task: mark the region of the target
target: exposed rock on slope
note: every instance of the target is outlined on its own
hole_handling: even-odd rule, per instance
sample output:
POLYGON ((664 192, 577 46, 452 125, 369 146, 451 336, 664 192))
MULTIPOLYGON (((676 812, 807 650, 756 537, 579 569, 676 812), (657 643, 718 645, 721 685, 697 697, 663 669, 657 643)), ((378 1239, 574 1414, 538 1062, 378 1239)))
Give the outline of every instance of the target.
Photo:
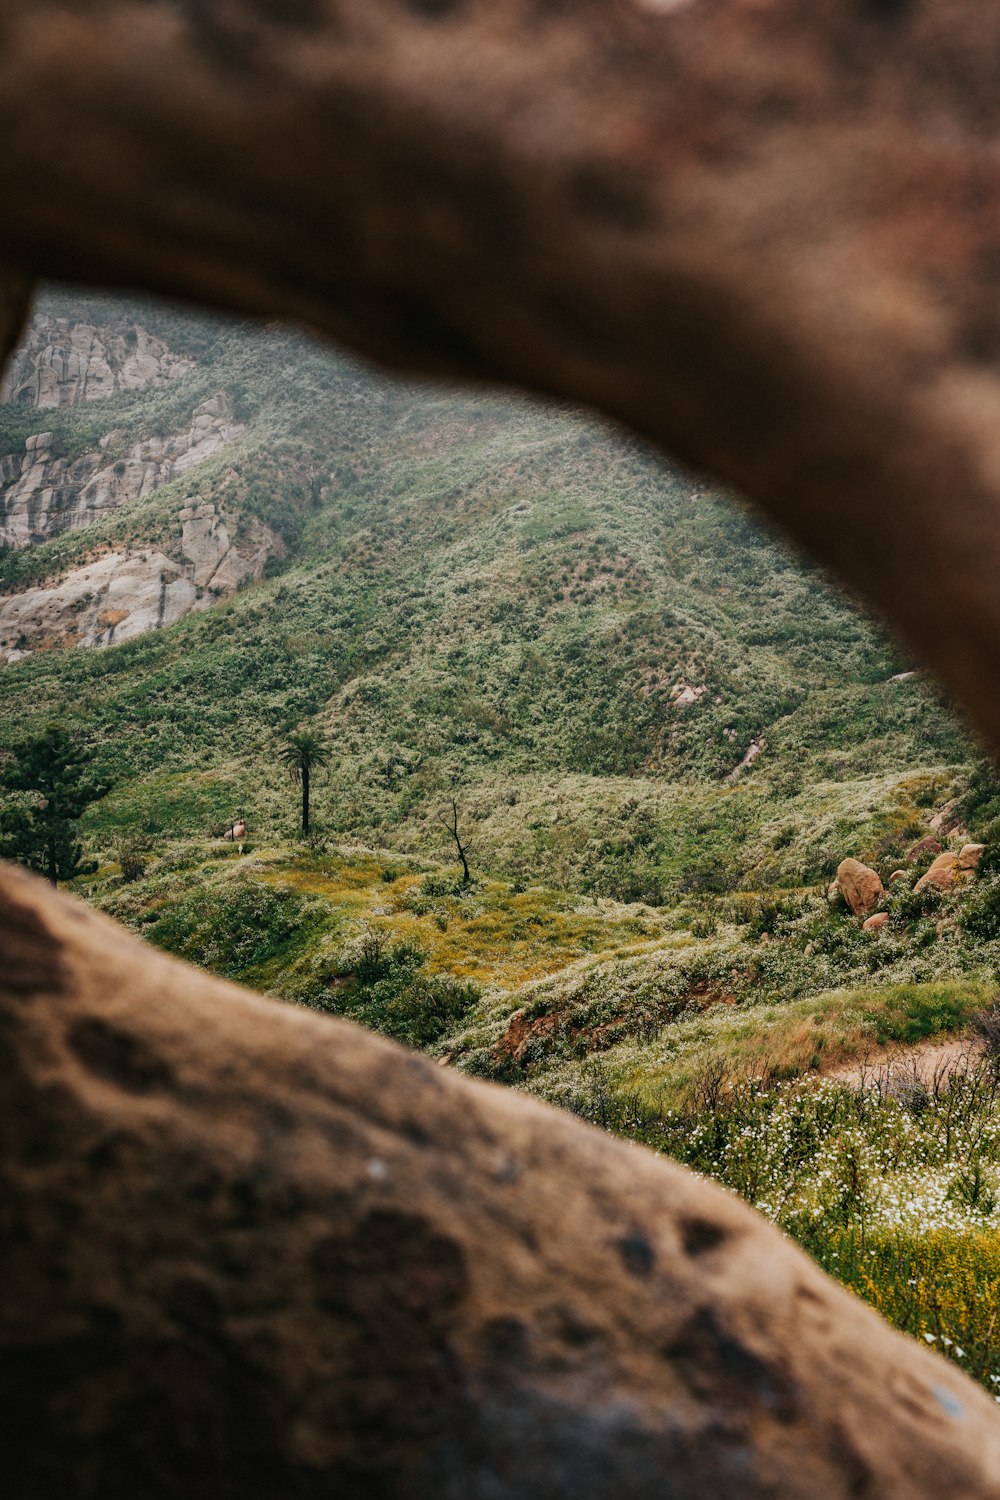
POLYGON ((188 506, 182 513, 181 562, 152 547, 139 552, 113 551, 69 573, 60 582, 0 599, 0 659, 10 664, 37 650, 79 646, 102 647, 126 641, 148 631, 163 628, 235 591, 246 579, 259 578, 269 557, 284 552, 280 539, 264 525, 253 522, 236 542, 225 519, 211 503, 188 506))
POLYGON ((41 314, 33 319, 21 348, 15 353, 5 374, 0 377, 0 401, 14 401, 43 409, 61 409, 112 396, 118 392, 143 389, 180 377, 194 369, 194 360, 171 352, 165 343, 136 323, 124 322, 107 328, 41 314))
POLYGON ((0 1032, 10 1104, 0 1155, 11 1229, 0 1250, 0 1276, 17 1294, 0 1299, 0 1389, 8 1426, 3 1458, 11 1496, 63 1496, 67 1472, 85 1474, 87 1495, 318 1500, 337 1494, 399 1500, 646 1500, 649 1496, 811 1499, 984 1500, 1000 1486, 1000 1431, 993 1402, 956 1368, 890 1329, 749 1208, 706 1181, 514 1093, 482 1087, 346 1024, 263 1000, 170 961, 22 873, 0 870, 0 1032))
POLYGON ((839 889, 852 912, 857 916, 868 916, 884 897, 884 887, 877 872, 852 857, 841 862, 837 872, 837 881, 839 889))
POLYGON ((109 462, 108 450, 114 448, 117 434, 111 432, 101 442, 102 452, 90 454, 71 462, 53 455, 51 435, 44 433, 28 438, 24 456, 11 455, 0 460, 0 546, 17 549, 44 541, 58 534, 93 524, 126 503, 150 493, 222 451, 245 430, 233 421, 229 400, 221 391, 195 409, 188 431, 165 438, 150 438, 133 445, 122 457, 109 462))

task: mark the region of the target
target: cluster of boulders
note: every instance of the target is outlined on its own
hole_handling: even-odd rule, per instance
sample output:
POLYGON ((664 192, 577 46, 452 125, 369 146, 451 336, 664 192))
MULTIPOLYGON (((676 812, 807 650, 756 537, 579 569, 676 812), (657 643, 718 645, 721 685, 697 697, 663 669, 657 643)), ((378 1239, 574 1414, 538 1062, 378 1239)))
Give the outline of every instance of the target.
MULTIPOLYGON (((881 908, 886 895, 886 889, 877 871, 854 858, 847 858, 838 867, 837 876, 829 891, 831 900, 841 896, 853 914, 861 919, 863 930, 871 932, 878 931, 889 922, 889 913, 881 908)), ((986 845, 968 842, 956 852, 945 850, 935 838, 929 836, 921 839, 908 850, 904 860, 911 865, 921 863, 929 854, 933 861, 913 887, 918 892, 933 887, 943 892, 948 891, 971 879, 981 860, 986 845)), ((908 871, 898 868, 889 878, 890 885, 907 878, 908 871)))

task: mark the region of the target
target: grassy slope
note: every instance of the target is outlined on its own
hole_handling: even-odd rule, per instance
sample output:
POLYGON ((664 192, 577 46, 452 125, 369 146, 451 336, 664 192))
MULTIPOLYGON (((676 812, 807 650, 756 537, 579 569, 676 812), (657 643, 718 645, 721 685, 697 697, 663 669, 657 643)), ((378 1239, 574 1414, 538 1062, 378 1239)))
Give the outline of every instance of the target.
MULTIPOLYGON (((247 430, 236 449, 94 530, 0 559, 4 588, 37 582, 109 542, 177 544, 177 510, 192 491, 280 529, 290 557, 273 576, 212 611, 108 652, 53 653, 0 673, 0 746, 56 715, 89 740, 116 786, 88 815, 85 833, 103 868, 80 892, 171 951, 289 999, 349 1015, 450 1058, 452 1065, 522 1086, 714 1172, 756 1201, 746 1182, 700 1152, 691 1109, 729 1129, 726 1101, 706 1103, 705 1079, 724 1078, 736 1097, 751 1077, 788 1078, 887 1039, 955 1030, 987 999, 1000 961, 1000 900, 989 881, 953 899, 917 903, 904 882, 889 931, 872 939, 821 893, 846 852, 876 860, 886 876, 938 807, 965 788, 972 750, 953 714, 920 680, 891 681, 908 663, 874 625, 727 501, 628 442, 566 414, 485 396, 464 398, 376 381, 281 331, 261 336, 151 308, 140 317, 200 364, 172 387, 63 414, 0 409, 0 452, 11 451, 43 424, 70 455, 117 427, 122 447, 149 433, 182 430, 199 400, 225 388, 247 430), (323 836, 310 850, 294 841, 295 797, 274 763, 274 733, 304 721, 323 727, 337 752, 315 798, 323 836), (436 813, 452 792, 459 797, 477 879, 471 891, 456 886, 436 813), (123 886, 114 863, 113 837, 125 829, 147 840, 147 877, 123 886), (233 851, 210 838, 241 807, 249 818, 253 852, 233 851), (679 678, 706 690, 695 705, 672 708, 668 691, 679 678), (725 778, 758 736, 766 751, 738 784, 725 778), (677 1110, 688 1134, 664 1124, 663 1110, 677 1110)), ((812 1247, 831 1267, 866 1221, 846 1211, 812 1247)), ((889 1273, 872 1292, 856 1254, 847 1279, 919 1333, 921 1316, 895 1306, 889 1273)), ((753 1104, 752 1126, 773 1168, 772 1107, 753 1104)), ((77 312, 107 317, 100 301, 77 312)))
MULTIPOLYGON (((165 838, 204 832, 241 805, 267 838, 291 833, 291 811, 271 753, 275 728, 315 719, 335 740, 338 761, 319 796, 319 816, 331 834, 426 852, 442 796, 458 789, 488 869, 622 897, 666 901, 700 887, 818 881, 851 842, 870 848, 888 832, 920 824, 920 806, 942 800, 970 750, 953 717, 921 683, 889 681, 906 662, 866 619, 748 520, 743 511, 625 441, 563 413, 487 397, 463 398, 377 382, 285 333, 260 336, 147 309, 144 320, 201 361, 195 373, 159 391, 43 416, 67 451, 81 451, 114 426, 129 438, 183 427, 196 401, 225 388, 248 431, 235 450, 97 527, 0 560, 0 582, 22 587, 112 541, 177 543, 177 512, 191 490, 278 526, 291 549, 284 571, 212 612, 105 653, 52 654, 0 673, 0 740, 55 714, 80 727, 104 759, 118 790, 91 818, 94 837, 126 824, 165 838), (724 778, 760 734, 767 748, 751 774, 734 788, 724 778), (680 678, 706 690, 695 706, 671 708, 668 690, 680 678)), ((0 433, 12 447, 43 415, 0 410, 0 433)))

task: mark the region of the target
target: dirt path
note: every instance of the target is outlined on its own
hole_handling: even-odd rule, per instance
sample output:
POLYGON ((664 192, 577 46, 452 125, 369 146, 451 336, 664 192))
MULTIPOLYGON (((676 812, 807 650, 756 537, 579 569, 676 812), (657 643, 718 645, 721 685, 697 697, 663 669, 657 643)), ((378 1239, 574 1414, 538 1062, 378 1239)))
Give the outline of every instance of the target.
POLYGON ((982 1043, 975 1037, 961 1036, 942 1040, 930 1039, 914 1046, 892 1044, 873 1048, 869 1053, 853 1062, 833 1068, 824 1076, 856 1085, 882 1083, 892 1080, 919 1081, 929 1087, 976 1062, 982 1051, 982 1043))

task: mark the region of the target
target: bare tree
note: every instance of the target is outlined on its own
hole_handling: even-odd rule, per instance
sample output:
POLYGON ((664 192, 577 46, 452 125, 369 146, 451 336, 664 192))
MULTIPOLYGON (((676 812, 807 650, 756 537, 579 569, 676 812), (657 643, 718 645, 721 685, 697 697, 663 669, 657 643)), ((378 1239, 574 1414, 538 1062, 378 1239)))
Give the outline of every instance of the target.
POLYGON ((447 813, 439 813, 438 818, 454 840, 463 871, 463 884, 469 884, 471 880, 471 875, 468 863, 469 846, 463 843, 459 828, 460 816, 456 800, 452 797, 451 804, 451 814, 450 819, 447 813))

